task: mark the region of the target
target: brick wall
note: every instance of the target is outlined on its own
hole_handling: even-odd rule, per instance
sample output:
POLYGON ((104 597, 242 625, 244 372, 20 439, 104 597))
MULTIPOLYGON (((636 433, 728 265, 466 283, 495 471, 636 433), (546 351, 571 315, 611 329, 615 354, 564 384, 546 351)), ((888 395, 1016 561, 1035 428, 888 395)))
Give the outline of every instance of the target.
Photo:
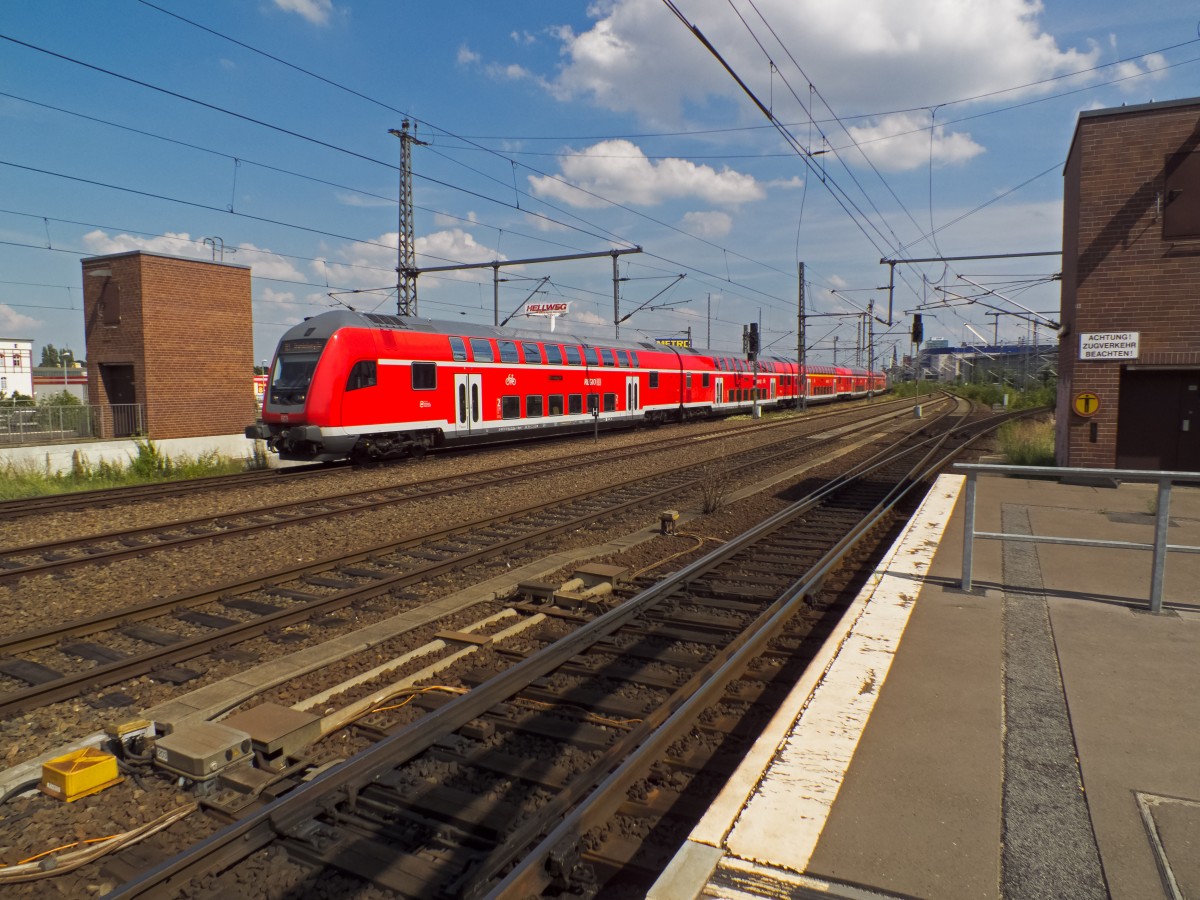
POLYGON ((1079 361, 1079 334, 1089 332, 1137 331, 1140 335, 1138 365, 1200 366, 1200 241, 1172 242, 1163 239, 1162 208, 1166 159, 1174 153, 1195 151, 1200 145, 1200 99, 1102 111, 1081 115, 1064 175, 1063 303, 1057 450, 1059 464, 1080 467, 1115 467, 1121 361, 1079 361), (1069 403, 1079 391, 1091 391, 1100 398, 1100 411, 1089 419, 1074 414, 1069 403))
POLYGON ((111 404, 102 375, 104 365, 132 365, 137 403, 145 405, 145 433, 153 439, 240 433, 255 417, 251 304, 251 272, 246 267, 169 257, 140 252, 83 259, 84 305, 90 395, 94 404, 111 404), (120 292, 120 322, 106 322, 105 293, 115 286, 120 292), (111 276, 94 277, 96 271, 111 271, 111 276))

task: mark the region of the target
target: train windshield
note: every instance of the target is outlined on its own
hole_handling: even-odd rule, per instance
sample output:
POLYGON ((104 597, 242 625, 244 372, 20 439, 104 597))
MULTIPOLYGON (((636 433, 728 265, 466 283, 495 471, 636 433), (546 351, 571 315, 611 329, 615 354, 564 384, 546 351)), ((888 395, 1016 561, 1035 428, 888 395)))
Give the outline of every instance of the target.
POLYGON ((277 405, 300 405, 304 403, 319 357, 319 353, 307 352, 303 353, 280 353, 273 366, 270 386, 269 403, 277 405))

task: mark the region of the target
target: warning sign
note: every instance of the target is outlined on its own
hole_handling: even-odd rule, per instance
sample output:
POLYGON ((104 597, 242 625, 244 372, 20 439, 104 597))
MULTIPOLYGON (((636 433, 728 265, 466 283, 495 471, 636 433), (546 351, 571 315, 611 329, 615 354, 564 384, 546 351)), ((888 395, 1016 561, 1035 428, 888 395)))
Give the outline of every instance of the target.
POLYGON ((1137 359, 1140 332, 1106 332, 1104 333, 1081 333, 1079 360, 1137 359))
POLYGON ((1073 411, 1077 414, 1083 417, 1089 417, 1095 414, 1100 408, 1100 402, 1098 397, 1095 393, 1084 391, 1076 394, 1073 399, 1073 411))

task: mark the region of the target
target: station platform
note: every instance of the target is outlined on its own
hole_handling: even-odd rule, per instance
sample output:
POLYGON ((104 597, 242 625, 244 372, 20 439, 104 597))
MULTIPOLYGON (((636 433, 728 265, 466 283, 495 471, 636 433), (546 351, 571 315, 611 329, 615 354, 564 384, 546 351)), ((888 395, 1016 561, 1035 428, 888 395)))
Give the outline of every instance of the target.
MULTIPOLYGON (((1168 554, 1162 613, 1150 613, 1151 553, 1014 541, 975 540, 972 592, 962 592, 964 477, 943 475, 827 643, 808 680, 800 683, 649 894, 652 900, 771 897, 1068 898, 1200 898, 1200 553, 1168 554)), ((1155 485, 1095 487, 1004 477, 978 478, 975 531, 1144 542, 1154 539, 1155 485)), ((1200 547, 1200 489, 1175 487, 1170 506, 1169 544, 1200 547)))

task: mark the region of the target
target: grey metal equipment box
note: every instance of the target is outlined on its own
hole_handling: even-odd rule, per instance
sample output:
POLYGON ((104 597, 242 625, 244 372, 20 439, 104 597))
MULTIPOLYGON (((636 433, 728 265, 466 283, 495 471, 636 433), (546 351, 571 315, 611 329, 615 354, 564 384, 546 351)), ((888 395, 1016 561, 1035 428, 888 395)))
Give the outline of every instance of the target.
POLYGON ((274 771, 279 771, 286 767, 288 758, 298 754, 320 738, 320 716, 267 702, 253 708, 237 713, 224 720, 223 725, 249 734, 260 764, 274 771))
POLYGON ((200 722, 183 726, 156 741, 154 756, 155 765, 167 771, 197 781, 207 781, 214 778, 225 768, 250 757, 253 748, 250 734, 218 723, 200 722))

